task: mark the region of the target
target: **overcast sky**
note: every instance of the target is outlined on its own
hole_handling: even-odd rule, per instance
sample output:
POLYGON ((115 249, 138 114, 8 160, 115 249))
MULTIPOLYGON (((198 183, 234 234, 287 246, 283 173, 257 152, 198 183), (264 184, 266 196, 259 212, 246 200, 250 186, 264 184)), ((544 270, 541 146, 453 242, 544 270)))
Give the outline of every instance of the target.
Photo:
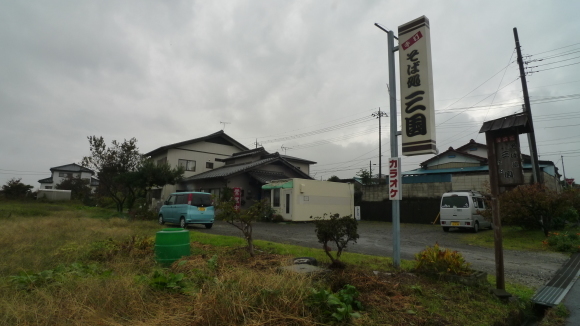
MULTIPOLYGON (((226 133, 252 149, 256 140, 268 150, 319 162, 311 168, 315 178, 353 177, 360 169, 379 162, 378 121, 370 116, 379 109, 388 111, 388 88, 387 34, 375 27, 374 22, 396 31, 398 26, 423 15, 430 19, 438 149, 457 148, 472 139, 485 144, 484 134, 477 135, 482 122, 521 111, 523 101, 512 28, 517 27, 522 48, 533 73, 527 76, 541 160, 553 160, 562 172, 562 154, 567 177, 580 178, 580 75, 580 1, 275 1, 0 1, 0 184, 14 177, 39 188, 38 180, 50 176, 50 167, 79 162, 89 153, 87 135, 103 136, 107 142, 135 137, 143 154, 164 145, 204 136, 225 128, 226 133), (307 133, 308 137, 291 137, 307 133)), ((389 118, 382 120, 383 171, 390 153, 389 118)), ((403 157, 404 171, 415 169, 432 155, 403 157)), ((529 153, 526 138, 522 138, 523 153, 529 153)))

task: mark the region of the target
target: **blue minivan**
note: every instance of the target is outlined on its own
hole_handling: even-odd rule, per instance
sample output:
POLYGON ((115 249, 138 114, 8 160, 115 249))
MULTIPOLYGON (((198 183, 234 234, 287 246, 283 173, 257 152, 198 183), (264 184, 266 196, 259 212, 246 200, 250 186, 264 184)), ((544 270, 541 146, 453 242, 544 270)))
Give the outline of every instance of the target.
POLYGON ((159 224, 163 224, 167 223, 178 224, 182 228, 186 228, 190 224, 203 224, 208 229, 212 228, 215 216, 214 211, 213 201, 210 193, 198 192, 177 192, 171 194, 167 201, 165 201, 159 212, 159 224))

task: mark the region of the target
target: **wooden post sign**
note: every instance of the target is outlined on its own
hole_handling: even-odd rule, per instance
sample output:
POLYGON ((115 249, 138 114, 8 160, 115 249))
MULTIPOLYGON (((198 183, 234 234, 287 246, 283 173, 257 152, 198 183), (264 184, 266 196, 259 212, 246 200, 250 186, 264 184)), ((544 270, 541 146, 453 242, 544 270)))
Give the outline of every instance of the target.
MULTIPOLYGON (((494 146, 496 159, 498 184, 500 187, 505 186, 513 186, 522 185, 524 182, 524 176, 522 167, 522 163, 520 147, 519 136, 515 131, 511 133, 493 133, 494 146)), ((490 166, 493 162, 489 162, 490 166)))
POLYGON ((495 263, 496 267, 496 295, 502 295, 505 291, 504 258, 503 255, 503 244, 499 201, 500 187, 511 187, 523 184, 524 180, 520 146, 519 139, 519 134, 530 131, 527 118, 524 114, 515 114, 515 115, 504 117, 494 120, 485 122, 480 130, 480 133, 485 132, 488 155, 489 176, 491 196, 491 203, 494 234, 495 263))

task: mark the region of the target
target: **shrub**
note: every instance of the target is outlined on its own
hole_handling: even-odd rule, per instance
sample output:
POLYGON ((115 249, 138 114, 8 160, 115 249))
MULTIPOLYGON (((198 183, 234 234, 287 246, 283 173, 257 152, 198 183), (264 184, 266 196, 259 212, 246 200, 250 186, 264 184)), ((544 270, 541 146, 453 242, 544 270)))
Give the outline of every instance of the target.
POLYGON ((319 243, 321 243, 326 254, 332 261, 331 267, 344 267, 343 263, 339 261, 342 252, 352 240, 355 244, 359 236, 357 232, 358 223, 356 219, 349 215, 341 217, 339 214, 330 214, 328 219, 326 219, 327 215, 325 213, 323 217, 314 217, 315 230, 319 243), (336 258, 330 254, 331 249, 328 245, 329 242, 334 242, 337 248, 336 258))
POLYGON ((463 256, 457 251, 450 251, 449 249, 441 250, 437 243, 432 247, 427 247, 426 249, 415 255, 416 265, 416 271, 431 274, 437 274, 468 275, 472 273, 472 269, 470 267, 470 263, 465 262, 463 256))
POLYGON ((562 252, 576 252, 580 251, 580 233, 556 232, 549 232, 547 239, 543 241, 543 244, 553 248, 557 251, 562 252))

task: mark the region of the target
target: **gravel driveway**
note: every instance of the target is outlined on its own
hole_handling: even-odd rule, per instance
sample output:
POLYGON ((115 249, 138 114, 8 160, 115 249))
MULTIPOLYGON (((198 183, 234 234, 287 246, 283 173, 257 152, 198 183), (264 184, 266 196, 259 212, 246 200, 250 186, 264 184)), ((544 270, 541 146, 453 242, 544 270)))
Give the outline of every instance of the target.
MULTIPOLYGON (((467 261, 471 263, 473 268, 495 275, 495 261, 493 248, 485 248, 463 244, 458 239, 466 231, 451 231, 445 234, 439 226, 417 224, 401 224, 401 259, 414 260, 414 255, 422 250, 427 246, 433 245, 437 242, 440 246, 459 251, 467 261)), ((548 282, 552 276, 563 264, 569 256, 559 253, 504 250, 504 259, 505 277, 507 281, 523 284, 537 288, 548 282)), ((314 233, 314 223, 255 223, 253 230, 254 239, 283 243, 316 248, 321 248, 314 233)), ((358 227, 359 239, 356 244, 350 244, 346 251, 371 255, 392 257, 392 223, 361 221, 358 227)), ((241 236, 241 231, 234 227, 222 221, 216 221, 212 229, 206 230, 202 225, 193 225, 189 228, 196 231, 213 234, 241 236)), ((494 232, 490 230, 482 230, 479 232, 494 232)))

